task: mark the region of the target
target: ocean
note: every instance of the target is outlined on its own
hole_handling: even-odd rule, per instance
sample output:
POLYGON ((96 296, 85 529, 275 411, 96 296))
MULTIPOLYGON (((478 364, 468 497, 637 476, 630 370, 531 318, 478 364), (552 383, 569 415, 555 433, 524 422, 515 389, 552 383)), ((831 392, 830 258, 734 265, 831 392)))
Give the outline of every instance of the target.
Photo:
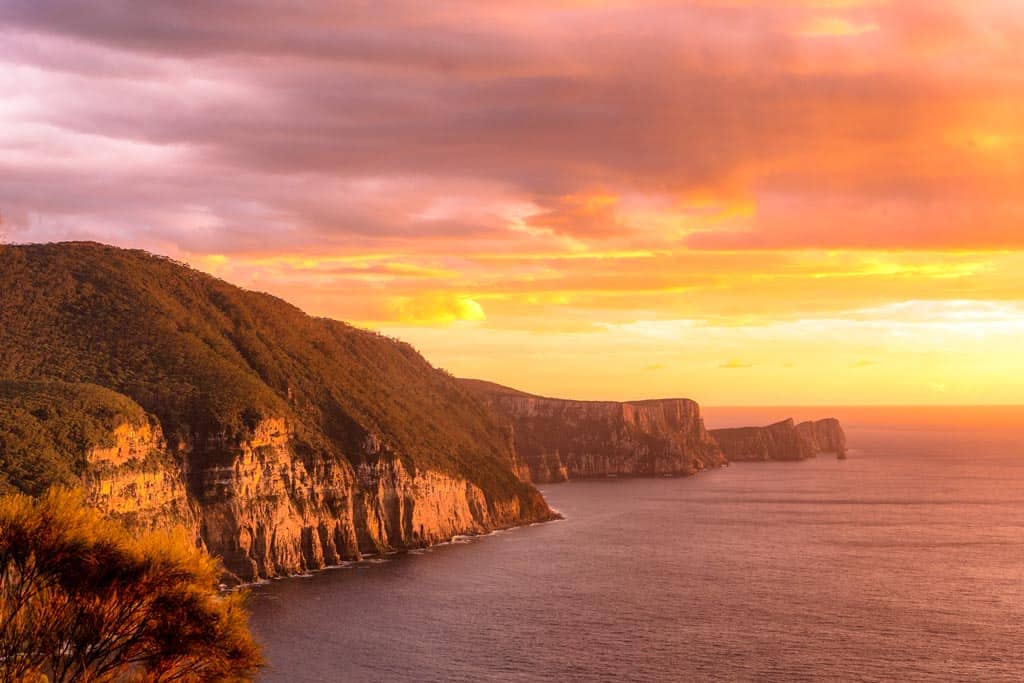
POLYGON ((741 463, 687 478, 580 481, 540 487, 551 504, 566 520, 467 539, 421 552, 396 554, 254 588, 252 624, 269 662, 260 681, 765 681, 1024 680, 1024 436, 1024 409, 764 408, 705 410, 708 427, 760 424, 791 415, 800 420, 835 415, 843 421, 852 451, 845 462, 828 455, 797 463, 741 463))

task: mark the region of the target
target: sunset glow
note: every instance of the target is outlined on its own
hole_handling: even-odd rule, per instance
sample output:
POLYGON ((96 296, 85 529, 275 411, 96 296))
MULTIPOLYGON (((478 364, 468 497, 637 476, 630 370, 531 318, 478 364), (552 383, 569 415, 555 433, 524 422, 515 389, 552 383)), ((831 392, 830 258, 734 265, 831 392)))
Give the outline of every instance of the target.
POLYGON ((1024 404, 1024 63, 1024 5, 1010 0, 695 0, 691 2, 356 3, 344 10, 207 7, 185 11, 168 2, 131 12, 127 2, 102 2, 91 16, 63 13, 46 2, 5 2, 0 8, 0 230, 7 241, 95 240, 167 254, 241 286, 275 293, 312 314, 342 319, 411 342, 433 363, 454 372, 548 395, 618 399, 688 395, 710 404, 1024 404))

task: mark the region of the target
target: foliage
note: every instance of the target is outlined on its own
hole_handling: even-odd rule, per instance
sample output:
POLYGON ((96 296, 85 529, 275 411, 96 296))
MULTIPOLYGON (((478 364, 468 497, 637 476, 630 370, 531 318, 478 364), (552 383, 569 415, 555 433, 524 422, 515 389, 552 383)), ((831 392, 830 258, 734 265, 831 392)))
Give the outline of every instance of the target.
POLYGON ((304 444, 300 451, 310 458, 347 458, 353 465, 381 455, 364 447, 370 434, 382 444, 381 452, 400 456, 411 469, 430 469, 465 477, 496 497, 535 500, 535 491, 516 480, 509 466, 512 454, 508 431, 452 378, 430 366, 411 346, 335 321, 310 317, 278 298, 241 289, 167 259, 91 243, 10 246, 0 251, 0 375, 21 380, 42 377, 95 384, 123 393, 158 418, 171 446, 184 438, 201 445, 206 437, 243 436, 264 416, 286 417, 304 444))
POLYGON ((110 446, 111 435, 115 427, 126 422, 136 425, 144 424, 148 418, 142 408, 123 395, 92 384, 73 384, 57 381, 0 381, 0 487, 7 490, 18 490, 38 495, 54 484, 76 485, 86 465, 85 457, 88 451, 99 446, 110 446))
POLYGON ((248 631, 242 594, 218 595, 215 590, 219 567, 207 554, 188 543, 183 533, 130 536, 120 526, 85 505, 80 493, 56 488, 36 499, 18 494, 0 498, 0 681, 50 680, 54 683, 66 681, 176 681, 247 680, 260 663, 259 653, 248 631))

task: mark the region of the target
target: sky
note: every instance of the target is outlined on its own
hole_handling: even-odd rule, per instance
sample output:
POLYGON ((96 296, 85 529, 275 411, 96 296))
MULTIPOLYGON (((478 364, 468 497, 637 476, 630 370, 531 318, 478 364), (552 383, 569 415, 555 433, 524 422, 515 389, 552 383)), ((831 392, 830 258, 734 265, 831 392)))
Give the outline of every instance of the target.
POLYGON ((438 367, 538 393, 592 400, 687 396, 711 405, 965 404, 1024 403, 1024 75, 1024 4, 1016 0, 721 0, 609 2, 566 0, 303 3, 97 0, 91 3, 3 0, 0 11, 0 229, 9 243, 87 239, 169 255, 239 285, 281 296, 312 314, 344 320, 410 341, 438 367))

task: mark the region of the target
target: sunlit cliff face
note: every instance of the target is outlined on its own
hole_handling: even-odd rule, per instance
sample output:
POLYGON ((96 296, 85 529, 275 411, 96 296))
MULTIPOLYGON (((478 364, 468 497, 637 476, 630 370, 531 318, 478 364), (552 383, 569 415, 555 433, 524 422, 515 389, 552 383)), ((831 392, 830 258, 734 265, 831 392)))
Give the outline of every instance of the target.
POLYGON ((689 395, 708 403, 1024 403, 1024 163, 1024 5, 1014 0, 701 0, 686 2, 351 3, 347 6, 148 3, 145 11, 114 0, 75 10, 64 3, 28 0, 0 3, 0 208, 8 241, 91 239, 166 253, 244 286, 270 291, 316 314, 350 320, 409 340, 441 367, 543 393, 587 398, 689 395))

